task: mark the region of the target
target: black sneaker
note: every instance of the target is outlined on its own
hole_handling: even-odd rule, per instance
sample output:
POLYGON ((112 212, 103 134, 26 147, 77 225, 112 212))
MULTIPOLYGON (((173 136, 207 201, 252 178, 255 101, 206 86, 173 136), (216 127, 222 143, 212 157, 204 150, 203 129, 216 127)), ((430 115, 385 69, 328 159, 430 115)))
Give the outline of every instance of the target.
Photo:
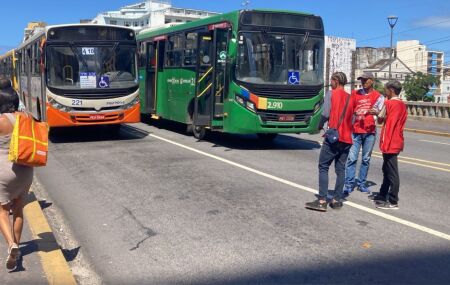
POLYGON ((389 202, 376 202, 375 204, 376 208, 382 209, 386 209, 395 210, 399 209, 399 208, 398 204, 394 204, 389 202))
POLYGON ((386 200, 386 198, 378 194, 374 194, 376 195, 370 195, 369 194, 368 199, 373 201, 376 202, 385 202, 386 200))
POLYGON ((329 205, 332 209, 337 210, 341 209, 343 207, 343 203, 339 201, 333 201, 329 203, 329 205))
POLYGON ((327 204, 326 202, 322 203, 321 204, 319 199, 318 199, 312 202, 305 203, 305 208, 312 210, 320 211, 325 212, 327 211, 327 204))

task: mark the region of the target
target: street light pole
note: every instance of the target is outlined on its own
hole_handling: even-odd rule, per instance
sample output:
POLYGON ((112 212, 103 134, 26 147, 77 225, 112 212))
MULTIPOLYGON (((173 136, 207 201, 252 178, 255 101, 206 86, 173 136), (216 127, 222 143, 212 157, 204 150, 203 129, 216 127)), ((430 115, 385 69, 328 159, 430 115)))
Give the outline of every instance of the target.
POLYGON ((393 30, 395 25, 396 25, 398 18, 397 16, 388 16, 387 19, 389 24, 391 28, 390 45, 390 53, 389 70, 389 80, 393 79, 392 78, 391 71, 392 58, 393 48, 393 30))

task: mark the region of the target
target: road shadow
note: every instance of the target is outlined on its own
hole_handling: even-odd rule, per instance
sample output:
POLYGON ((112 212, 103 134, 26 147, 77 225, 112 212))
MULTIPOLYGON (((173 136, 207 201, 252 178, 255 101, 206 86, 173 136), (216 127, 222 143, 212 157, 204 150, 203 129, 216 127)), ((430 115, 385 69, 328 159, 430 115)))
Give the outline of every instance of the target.
POLYGON ((48 253, 57 250, 61 250, 67 262, 73 261, 77 257, 81 247, 77 247, 72 249, 64 249, 59 246, 52 232, 46 232, 44 233, 38 234, 38 238, 28 241, 20 243, 21 256, 24 257, 31 254, 40 252, 44 252, 48 253))
POLYGON ((39 200, 38 202, 40 206, 41 209, 43 210, 50 207, 50 205, 51 207, 53 203, 49 202, 48 202, 45 200, 39 200))
MULTIPOLYGON (((320 145, 319 143, 309 139, 303 139, 295 135, 296 136, 290 135, 280 134, 272 141, 265 141, 260 139, 255 135, 242 135, 232 134, 210 131, 203 140, 207 142, 213 143, 213 147, 221 147, 226 148, 226 151, 237 150, 303 150, 319 149, 320 145)), ((142 121, 157 128, 166 130, 187 136, 191 136, 187 131, 187 125, 162 119, 158 120, 152 120, 148 118, 142 121)))
POLYGON ((86 142, 111 141, 136 140, 145 138, 149 133, 142 130, 136 131, 137 130, 129 131, 130 127, 133 128, 132 125, 101 125, 97 126, 82 126, 76 127, 54 128, 50 129, 49 139, 51 142, 56 144, 61 143, 73 143, 86 142))
MULTIPOLYGON (((340 261, 318 263, 313 265, 303 263, 300 258, 297 264, 285 265, 265 262, 260 265, 254 264, 248 268, 240 267, 233 271, 225 271, 217 270, 197 276, 193 276, 188 280, 177 279, 170 276, 165 276, 156 281, 157 284, 190 284, 205 285, 209 284, 222 285, 263 284, 449 284, 450 276, 450 249, 418 250, 405 251, 401 254, 396 253, 379 255, 374 252, 376 246, 383 248, 383 244, 373 244, 368 242, 360 245, 368 253, 362 256, 352 256, 340 261)), ((309 257, 305 257, 305 263, 309 261, 309 257)))

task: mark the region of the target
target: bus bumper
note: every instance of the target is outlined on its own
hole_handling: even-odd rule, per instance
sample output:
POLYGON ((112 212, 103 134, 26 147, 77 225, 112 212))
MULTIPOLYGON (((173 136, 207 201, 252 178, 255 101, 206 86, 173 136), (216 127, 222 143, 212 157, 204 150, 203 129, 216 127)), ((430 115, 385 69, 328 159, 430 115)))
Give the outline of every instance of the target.
POLYGON ((229 133, 242 134, 269 133, 318 133, 318 126, 322 109, 322 107, 314 113, 312 109, 309 113, 305 112, 304 120, 299 120, 295 122, 280 122, 275 120, 271 121, 269 117, 269 120, 263 111, 258 114, 244 108, 237 104, 231 104, 231 108, 230 112, 232 115, 224 119, 224 131, 229 133), (264 117, 267 120, 263 120, 264 117))
POLYGON ((51 104, 47 103, 47 122, 50 127, 63 127, 76 126, 99 125, 113 124, 130 123, 136 123, 140 122, 140 103, 137 104, 130 108, 131 109, 109 112, 82 112, 78 113, 74 112, 64 112, 54 108, 51 104))

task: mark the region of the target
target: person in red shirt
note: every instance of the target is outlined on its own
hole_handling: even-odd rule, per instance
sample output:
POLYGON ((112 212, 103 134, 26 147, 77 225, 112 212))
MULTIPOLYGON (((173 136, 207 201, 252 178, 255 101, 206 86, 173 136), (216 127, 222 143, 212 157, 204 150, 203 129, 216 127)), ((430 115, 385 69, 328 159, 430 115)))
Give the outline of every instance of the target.
POLYGON ((318 167, 319 169, 319 194, 317 200, 304 204, 307 209, 326 212, 327 208, 328 184, 328 174, 331 163, 335 161, 336 180, 333 197, 330 203, 330 207, 334 209, 339 209, 343 206, 342 199, 342 193, 345 176, 345 165, 352 141, 352 127, 353 105, 349 95, 344 89, 347 79, 345 73, 337 72, 331 76, 331 84, 332 90, 325 95, 322 115, 319 125, 319 129, 323 129, 325 122, 328 121, 328 128, 336 130, 337 128, 338 138, 327 139, 325 135, 320 154, 318 167))
POLYGON ((398 204, 399 198, 398 196, 400 184, 397 156, 403 150, 404 144, 403 130, 407 119, 407 109, 405 104, 398 96, 402 89, 401 83, 397 81, 389 81, 385 86, 385 94, 388 99, 385 103, 384 109, 380 112, 378 121, 381 123, 384 121, 381 133, 380 142, 380 149, 383 154, 383 164, 382 168, 383 174, 383 181, 379 193, 372 198, 377 208, 384 209, 398 209, 398 204))
POLYGON ((357 186, 362 193, 370 193, 366 183, 372 151, 375 143, 376 135, 375 115, 381 110, 384 102, 384 97, 372 87, 375 80, 372 73, 367 72, 358 78, 362 84, 363 88, 357 90, 352 93, 352 100, 354 101, 355 109, 352 140, 353 138, 353 144, 350 150, 346 166, 346 174, 344 190, 344 195, 347 196, 357 186), (359 177, 355 180, 356 172, 356 168, 360 149, 362 149, 362 157, 359 172, 359 177))

